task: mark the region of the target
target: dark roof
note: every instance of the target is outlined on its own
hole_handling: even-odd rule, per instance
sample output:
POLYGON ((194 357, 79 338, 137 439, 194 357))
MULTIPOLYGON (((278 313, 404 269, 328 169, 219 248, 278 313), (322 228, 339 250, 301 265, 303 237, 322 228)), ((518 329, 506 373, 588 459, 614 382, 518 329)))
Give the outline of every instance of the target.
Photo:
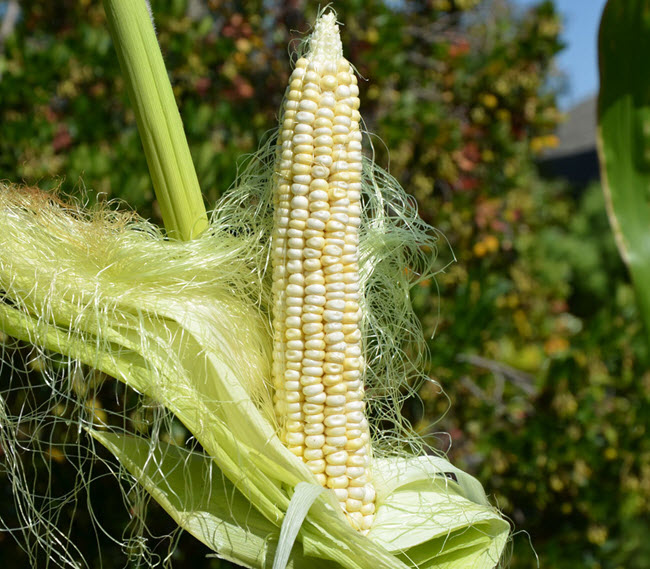
POLYGON ((549 159, 563 157, 570 155, 579 154, 589 150, 595 149, 596 143, 597 101, 597 97, 593 96, 584 100, 573 107, 566 113, 566 120, 560 124, 556 133, 559 139, 559 146, 546 152, 542 158, 549 159))
POLYGON ((567 112, 566 119, 558 128, 556 133, 559 139, 559 146, 543 153, 538 162, 542 174, 547 177, 556 178, 563 178, 578 187, 583 187, 591 182, 599 179, 599 169, 598 158, 596 149, 597 97, 593 96, 576 105, 567 112))

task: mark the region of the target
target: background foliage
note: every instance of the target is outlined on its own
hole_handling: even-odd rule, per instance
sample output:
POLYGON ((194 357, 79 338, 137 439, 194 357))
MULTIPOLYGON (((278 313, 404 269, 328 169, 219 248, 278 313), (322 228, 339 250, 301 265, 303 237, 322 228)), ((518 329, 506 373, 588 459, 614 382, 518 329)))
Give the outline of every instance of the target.
MULTIPOLYGON (((646 432, 650 415, 650 376, 647 350, 628 278, 618 257, 606 219, 600 187, 578 189, 539 178, 534 157, 557 142, 552 134, 560 118, 550 77, 561 24, 551 1, 543 2, 526 13, 516 13, 506 0, 440 0, 393 2, 351 0, 337 7, 347 56, 367 81, 361 81, 362 110, 378 159, 416 196, 423 216, 446 234, 458 260, 438 280, 421 286, 413 296, 431 340, 431 375, 445 388, 445 398, 433 382, 422 388, 422 403, 414 402, 406 409, 418 429, 462 467, 476 474, 519 530, 529 533, 542 566, 558 568, 650 568, 650 443, 646 432)), ((24 2, 15 33, 5 38, 0 59, 0 178, 76 193, 87 187, 98 200, 120 197, 146 216, 159 219, 144 159, 99 2, 24 2)), ((208 205, 234 180, 240 155, 254 151, 261 139, 273 128, 290 69, 288 43, 298 41, 315 17, 316 5, 295 1, 153 0, 159 37, 208 205)), ((161 545, 162 556, 171 547, 174 567, 218 567, 198 542, 185 535, 177 545, 161 545)), ((78 508, 73 528, 90 560, 97 552, 97 532, 78 508)), ((526 534, 513 539, 512 569, 535 567, 535 557, 526 534)), ((96 511, 112 512, 116 489, 99 480, 91 490, 96 511)), ((62 484, 75 473, 60 456, 48 455, 52 485, 62 484)), ((22 566, 27 558, 7 534, 0 533, 3 560, 22 566)), ((103 568, 123 567, 126 559, 116 544, 102 543, 103 568)), ((168 532, 172 525, 151 506, 154 533, 168 532)), ((105 526, 119 536, 127 521, 116 514, 106 517, 105 526)), ((11 521, 10 487, 4 485, 1 516, 11 521)))

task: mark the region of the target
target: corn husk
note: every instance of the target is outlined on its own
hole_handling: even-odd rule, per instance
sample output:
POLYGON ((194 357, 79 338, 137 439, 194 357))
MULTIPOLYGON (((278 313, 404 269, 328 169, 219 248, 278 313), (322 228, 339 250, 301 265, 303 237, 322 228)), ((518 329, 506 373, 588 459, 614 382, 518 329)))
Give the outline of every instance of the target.
MULTIPOLYGON (((491 567, 496 565, 510 527, 490 505, 478 483, 439 458, 384 454, 373 466, 378 495, 376 524, 366 538, 350 528, 331 492, 319 492, 304 519, 294 519, 297 544, 280 542, 280 534, 298 484, 318 485, 310 471, 279 442, 268 383, 270 334, 265 308, 269 292, 259 268, 265 257, 263 232, 269 230, 262 206, 254 208, 246 236, 242 236, 244 223, 228 213, 241 210, 242 196, 223 203, 222 217, 215 213, 210 230, 198 239, 184 243, 169 241, 142 219, 108 210, 89 213, 66 206, 39 192, 3 187, 0 193, 0 285, 6 294, 0 306, 0 328, 8 335, 102 371, 168 409, 183 423, 203 448, 202 455, 170 447, 153 438, 143 438, 90 421, 83 426, 110 451, 182 527, 215 550, 215 554, 249 567, 266 567, 278 548, 290 551, 289 565, 298 567, 320 561, 352 568, 408 567, 491 567), (458 484, 445 474, 455 473, 458 484)), ((389 230, 382 245, 369 229, 364 240, 365 279, 386 279, 372 263, 392 236, 389 230)))

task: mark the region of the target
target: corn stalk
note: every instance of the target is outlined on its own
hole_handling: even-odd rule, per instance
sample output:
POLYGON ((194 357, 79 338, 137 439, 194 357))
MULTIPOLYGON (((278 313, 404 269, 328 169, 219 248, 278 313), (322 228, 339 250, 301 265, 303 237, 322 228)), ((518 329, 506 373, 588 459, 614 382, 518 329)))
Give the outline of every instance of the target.
POLYGON ((207 228, 208 221, 203 199, 187 142, 183 126, 156 37, 147 4, 143 1, 121 0, 103 0, 108 24, 136 118, 139 132, 164 224, 170 236, 185 240, 195 237, 207 228))

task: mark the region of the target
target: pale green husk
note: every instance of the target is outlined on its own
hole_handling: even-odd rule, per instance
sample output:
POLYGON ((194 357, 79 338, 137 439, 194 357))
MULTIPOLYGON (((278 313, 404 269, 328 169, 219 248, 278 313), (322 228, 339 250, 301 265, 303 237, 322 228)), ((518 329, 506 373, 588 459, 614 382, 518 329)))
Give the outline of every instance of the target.
MULTIPOLYGON (((277 548, 281 527, 297 483, 317 483, 307 468, 282 446, 276 433, 269 387, 268 243, 271 220, 269 146, 250 162, 238 186, 216 207, 209 230, 197 239, 184 243, 165 240, 158 230, 136 216, 107 209, 91 212, 65 205, 42 193, 3 185, 0 194, 0 331, 42 349, 41 359, 53 351, 114 377, 176 415, 201 445, 205 454, 167 446, 155 436, 137 437, 121 428, 109 428, 91 415, 81 419, 85 429, 104 445, 180 525, 223 557, 249 567, 270 567, 277 548)), ((330 566, 371 569, 407 567, 490 568, 496 565, 509 533, 509 526, 489 504, 479 483, 440 459, 408 456, 403 449, 422 447, 399 417, 399 403, 409 381, 423 379, 416 365, 404 353, 405 342, 422 337, 408 300, 408 289, 419 278, 428 278, 434 270, 436 236, 418 217, 415 208, 392 178, 368 162, 366 170, 361 255, 371 416, 395 426, 386 433, 373 432, 377 447, 374 471, 378 495, 377 522, 367 538, 350 529, 330 491, 319 494, 301 526, 288 563, 291 567, 330 566), (444 473, 453 471, 460 484, 450 481, 444 473)), ((14 445, 21 422, 3 407, 3 445, 14 445)), ((64 389, 52 383, 52 391, 64 389)))

